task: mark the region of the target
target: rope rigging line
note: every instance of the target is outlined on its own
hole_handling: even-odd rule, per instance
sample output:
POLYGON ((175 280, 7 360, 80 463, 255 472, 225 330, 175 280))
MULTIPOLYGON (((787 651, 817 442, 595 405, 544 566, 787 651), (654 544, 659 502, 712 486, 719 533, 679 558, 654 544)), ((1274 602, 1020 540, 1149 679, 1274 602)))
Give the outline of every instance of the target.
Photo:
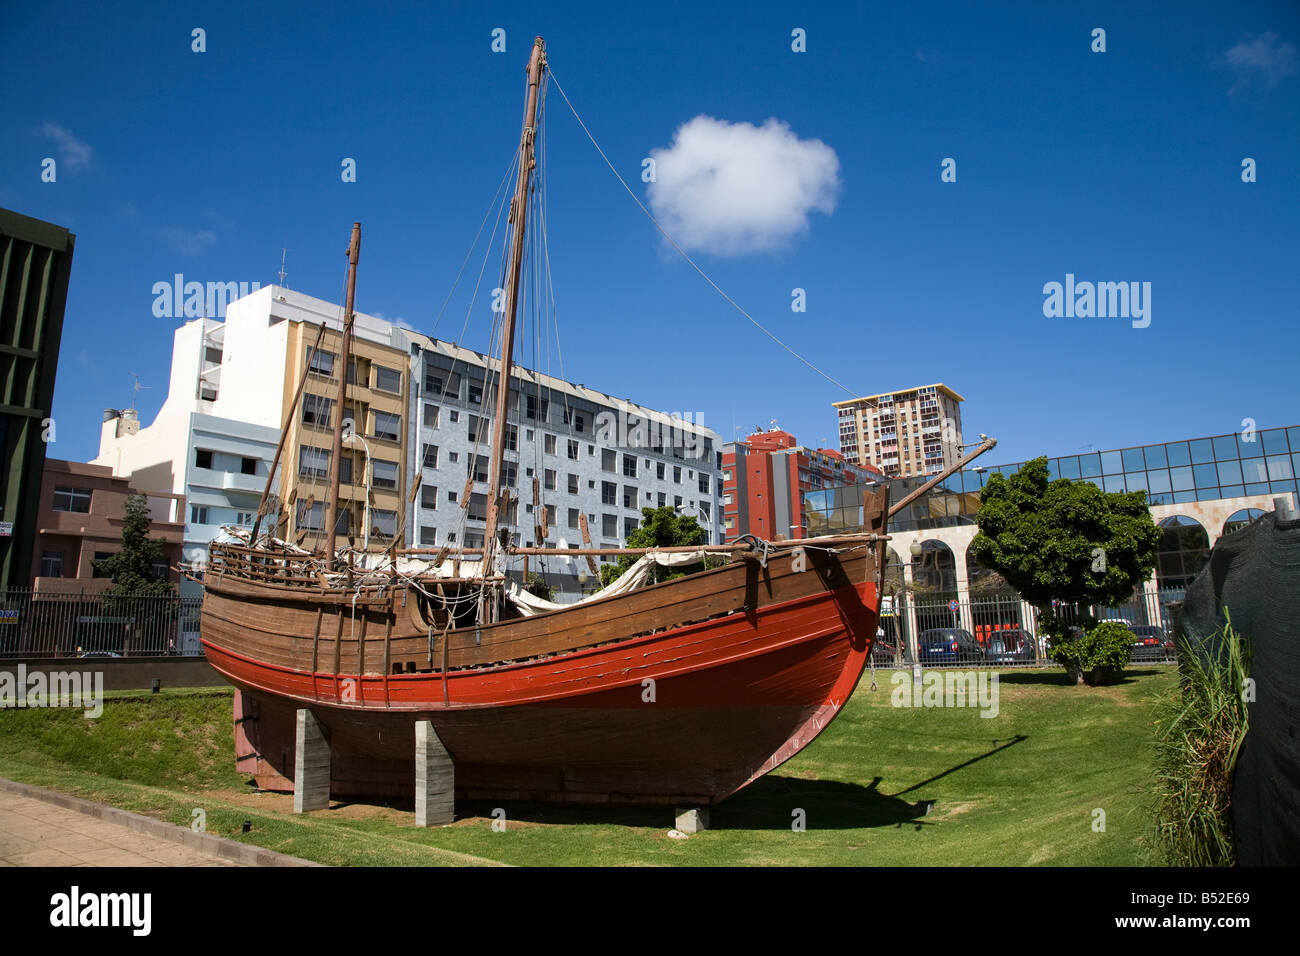
POLYGON ((797 352, 759 322, 716 283, 674 239, 640 200, 612 163, 574 107, 554 73, 553 69, 547 69, 565 103, 584 132, 607 166, 639 208, 674 249, 721 297, 753 325, 800 362, 838 388, 856 398, 861 394, 850 389, 797 352))

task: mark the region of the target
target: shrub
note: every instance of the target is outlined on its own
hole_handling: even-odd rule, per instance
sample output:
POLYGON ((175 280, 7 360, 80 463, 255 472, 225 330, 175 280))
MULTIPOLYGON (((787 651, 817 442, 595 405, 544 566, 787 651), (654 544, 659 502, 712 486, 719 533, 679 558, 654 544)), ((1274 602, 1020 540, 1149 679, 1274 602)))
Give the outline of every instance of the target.
POLYGON ((1249 646, 1232 628, 1229 620, 1222 631, 1199 649, 1180 648, 1181 686, 1160 699, 1157 705, 1153 797, 1157 849, 1164 863, 1174 866, 1229 866, 1235 863, 1236 854, 1229 813, 1233 775, 1249 723, 1245 689, 1250 665, 1249 646))
POLYGON ((1088 684, 1102 683, 1122 671, 1129 662, 1134 638, 1132 632, 1124 625, 1117 622, 1103 622, 1094 626, 1083 634, 1063 637, 1054 642, 1050 655, 1055 662, 1071 670, 1079 670, 1088 684))

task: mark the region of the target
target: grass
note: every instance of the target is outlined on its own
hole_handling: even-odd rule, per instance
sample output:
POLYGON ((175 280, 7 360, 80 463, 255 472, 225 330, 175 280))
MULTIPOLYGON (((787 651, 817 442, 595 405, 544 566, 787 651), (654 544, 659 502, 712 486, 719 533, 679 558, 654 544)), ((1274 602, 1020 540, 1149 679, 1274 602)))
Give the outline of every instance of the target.
POLYGON ((1232 866, 1236 857, 1229 813, 1234 769, 1248 729, 1247 687, 1249 648, 1229 624, 1203 645, 1206 655, 1183 653, 1183 684, 1172 689, 1158 701, 1154 783, 1151 789, 1157 826, 1155 843, 1163 861, 1175 866, 1232 866))
POLYGON ((876 692, 864 681, 839 718, 807 750, 712 811, 710 830, 684 840, 671 838, 672 808, 595 808, 506 803, 506 831, 492 831, 492 804, 462 801, 453 826, 415 829, 411 804, 335 803, 326 811, 294 817, 289 795, 257 794, 234 769, 230 690, 107 695, 103 715, 93 722, 72 710, 10 710, 0 712, 0 776, 48 787, 189 826, 194 809, 204 809, 208 831, 320 862, 337 865, 452 865, 492 861, 523 865, 1133 865, 1146 863, 1154 829, 1144 796, 1152 787, 1151 734, 1155 699, 1176 685, 1172 668, 1130 669, 1115 686, 1069 687, 1061 670, 1002 672, 999 716, 986 720, 975 709, 892 707, 890 672, 879 672, 876 692), (1105 830, 1098 829, 1096 810, 1104 811, 1105 830), (252 822, 251 833, 239 834, 243 820, 252 822))

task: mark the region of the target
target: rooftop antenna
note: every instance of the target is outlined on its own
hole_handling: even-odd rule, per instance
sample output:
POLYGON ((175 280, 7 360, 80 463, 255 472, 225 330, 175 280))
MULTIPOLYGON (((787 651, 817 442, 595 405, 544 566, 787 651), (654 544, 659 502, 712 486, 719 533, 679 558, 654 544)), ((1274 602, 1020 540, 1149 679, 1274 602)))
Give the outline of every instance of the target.
POLYGON ((283 288, 287 288, 284 281, 286 273, 284 268, 287 249, 282 246, 282 260, 279 275, 279 285, 283 288))
POLYGON ((136 409, 136 402, 139 390, 150 388, 150 386, 146 386, 141 384, 140 376, 136 373, 130 372, 134 380, 133 389, 133 399, 131 407, 134 412, 136 409))

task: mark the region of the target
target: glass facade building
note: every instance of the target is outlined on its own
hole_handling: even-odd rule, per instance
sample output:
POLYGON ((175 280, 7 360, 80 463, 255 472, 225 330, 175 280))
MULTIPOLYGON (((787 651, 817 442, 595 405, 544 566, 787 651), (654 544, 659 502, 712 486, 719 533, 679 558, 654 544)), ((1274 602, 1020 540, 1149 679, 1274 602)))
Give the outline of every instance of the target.
MULTIPOLYGON (((1300 470, 1300 426, 1259 430, 1250 435, 1231 434, 1050 458, 1046 461, 1050 479, 1088 480, 1106 492, 1145 491, 1149 505, 1160 505, 1235 498, 1251 495, 1278 495, 1297 492, 1296 477, 1300 470)), ((909 531, 974 524, 982 489, 992 474, 1013 475, 1022 463, 967 470, 954 474, 890 521, 890 531, 909 531)), ((809 535, 832 533, 861 526, 862 486, 843 486, 806 493, 804 503, 809 535)), ((924 478, 891 479, 891 500, 898 501, 924 483, 924 478)))

